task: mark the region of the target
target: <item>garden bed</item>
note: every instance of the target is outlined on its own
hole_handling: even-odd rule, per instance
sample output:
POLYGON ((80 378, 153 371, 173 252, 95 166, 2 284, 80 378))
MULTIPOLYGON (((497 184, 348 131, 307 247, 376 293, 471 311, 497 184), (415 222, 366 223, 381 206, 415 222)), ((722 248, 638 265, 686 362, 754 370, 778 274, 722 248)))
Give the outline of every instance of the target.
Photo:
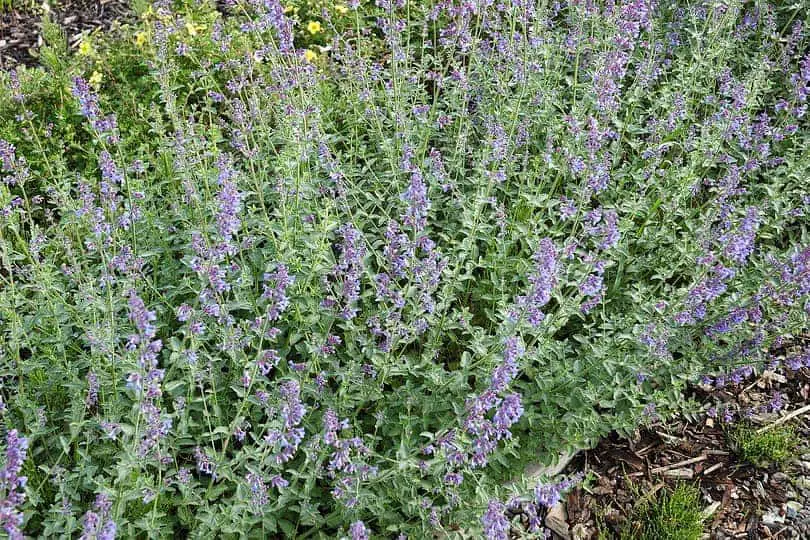
MULTIPOLYGON (((0 69, 9 69, 16 65, 35 66, 39 60, 38 50, 43 45, 42 24, 43 9, 41 5, 33 6, 25 2, 19 2, 15 0, 11 9, 0 9, 0 69)), ((103 31, 111 29, 117 22, 131 21, 135 17, 127 0, 59 0, 48 8, 54 22, 58 24, 67 40, 69 47, 76 48, 83 37, 97 30, 103 31)))
POLYGON ((318 539, 536 538, 551 529, 562 538, 672 540, 808 537, 810 366, 810 202, 805 183, 810 164, 810 15, 796 6, 717 2, 530 2, 374 0, 160 2, 135 15, 120 0, 31 8, 18 4, 0 14, 0 61, 5 69, 0 76, 0 241, 0 523, 12 537, 273 537, 318 539), (598 442, 597 446, 547 469, 539 463, 598 442), (54 44, 36 69, 44 32, 54 44), (38 23, 45 8, 56 25, 38 23))
MULTIPOLYGON (((712 540, 727 540, 741 538, 807 538, 810 534, 810 446, 810 421, 806 412, 795 416, 790 423, 801 443, 782 466, 772 465, 756 466, 736 454, 727 434, 736 425, 702 415, 675 419, 665 423, 655 422, 639 430, 631 440, 615 435, 600 442, 596 448, 580 453, 566 468, 568 475, 583 471, 591 474, 593 482, 570 491, 565 507, 572 538, 597 538, 598 531, 610 530, 618 533, 626 528, 640 499, 654 496, 658 492, 684 482, 699 486, 707 516, 705 532, 712 540)), ((810 402, 810 370, 804 368, 798 371, 768 372, 752 381, 730 385, 722 389, 693 388, 694 396, 706 402, 719 402, 741 409, 766 405, 770 396, 777 391, 784 399, 784 410, 779 414, 755 415, 751 421, 753 429, 769 426, 795 411, 802 411, 810 402)))

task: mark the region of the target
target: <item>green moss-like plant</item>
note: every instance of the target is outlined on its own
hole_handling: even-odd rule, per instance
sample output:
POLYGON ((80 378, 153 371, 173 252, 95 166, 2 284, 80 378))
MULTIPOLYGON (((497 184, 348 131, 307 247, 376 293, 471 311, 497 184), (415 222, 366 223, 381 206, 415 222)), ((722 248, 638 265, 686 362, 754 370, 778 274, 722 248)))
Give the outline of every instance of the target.
POLYGON ((747 424, 741 424, 727 432, 727 437, 732 450, 743 460, 751 463, 759 467, 764 467, 770 465, 782 466, 794 455, 799 442, 793 426, 780 426, 761 433, 757 432, 755 428, 747 424))
POLYGON ((673 489, 665 491, 653 500, 641 502, 635 509, 620 536, 621 540, 698 540, 702 534, 704 520, 700 503, 700 497, 698 489, 694 486, 682 483, 673 489))

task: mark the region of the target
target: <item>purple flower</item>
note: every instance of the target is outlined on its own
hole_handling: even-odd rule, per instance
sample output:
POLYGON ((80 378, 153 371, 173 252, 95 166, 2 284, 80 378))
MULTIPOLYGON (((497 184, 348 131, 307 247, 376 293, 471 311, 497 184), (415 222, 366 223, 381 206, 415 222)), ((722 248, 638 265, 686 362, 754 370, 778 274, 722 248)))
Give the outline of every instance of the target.
POLYGON ((603 276, 591 273, 579 287, 579 290, 582 295, 589 297, 593 297, 598 295, 602 292, 604 284, 603 283, 603 276))
POLYGON ((513 336, 506 339, 502 363, 497 366, 493 372, 490 387, 494 392, 500 392, 507 388, 509 384, 518 374, 519 367, 517 362, 525 353, 525 347, 519 337, 513 336))
POLYGON ((191 472, 188 468, 180 468, 176 474, 177 482, 181 485, 188 485, 192 479, 191 472))
POLYGON ((487 510, 481 519, 484 535, 487 540, 507 540, 510 527, 509 522, 505 516, 506 506, 498 500, 491 500, 488 505, 487 510))
POLYGON ((779 392, 775 392, 766 407, 768 412, 774 413, 780 411, 784 406, 784 398, 783 394, 779 392))
POLYGON ((277 351, 273 349, 269 349, 263 353, 257 362, 257 367, 263 376, 267 376, 271 370, 277 366, 280 360, 280 357, 277 351))
POLYGON ((267 486, 259 475, 250 471, 245 477, 251 496, 251 503, 255 510, 260 512, 263 507, 268 504, 269 500, 267 493, 267 486))
POLYGON ((521 313, 516 310, 512 311, 512 318, 517 319, 521 314, 525 314, 530 325, 536 327, 545 319, 545 315, 540 309, 549 302, 553 290, 557 282, 557 250, 551 239, 543 238, 532 257, 535 264, 534 270, 529 277, 530 288, 527 295, 517 297, 515 302, 521 313))
POLYGON ((143 301, 134 290, 130 290, 128 303, 130 311, 129 318, 143 337, 147 340, 155 336, 156 328, 152 323, 156 318, 155 312, 147 310, 143 301))
POLYGON ((279 475, 275 475, 270 478, 270 484, 277 489, 281 490, 289 486, 289 482, 285 479, 279 475))
POLYGON ((463 473, 457 472, 448 472, 444 477, 444 483, 450 485, 456 486, 460 486, 463 482, 463 477, 464 479, 463 473))
POLYGON ((555 484, 540 484, 534 488, 534 498, 537 504, 549 509, 560 502, 563 493, 570 489, 582 480, 582 474, 580 473, 569 478, 560 481, 555 484))
POLYGON ((359 311, 356 304, 360 297, 360 287, 361 277, 364 267, 362 262, 366 252, 362 234, 349 223, 339 228, 338 233, 343 237, 340 246, 340 256, 330 275, 338 290, 336 296, 329 297, 324 303, 326 306, 339 305, 341 317, 347 320, 353 319, 359 311))
POLYGON ((505 397, 499 405, 493 418, 493 422, 499 433, 503 433, 505 438, 512 437, 509 428, 519 420, 524 411, 520 394, 514 393, 505 397))
MULTIPOLYGON (((283 425, 281 430, 276 429, 268 431, 263 440, 273 448, 274 452, 272 456, 277 464, 284 464, 293 458, 304 438, 304 429, 299 427, 306 413, 306 408, 301 400, 301 391, 299 383, 295 379, 282 382, 278 390, 281 400, 277 413, 283 425)), ((257 398, 260 395, 257 390, 257 398)))
POLYGON ((602 236, 602 240, 599 245, 599 249, 604 250, 609 249, 617 244, 620 237, 620 234, 618 228, 618 214, 612 210, 604 212, 604 219, 603 224, 600 229, 600 235, 602 236))
POLYGON ((216 479, 216 466, 201 447, 197 446, 194 451, 197 469, 200 473, 210 475, 214 479, 216 479))
MULTIPOLYGON (((116 164, 113 160, 112 157, 108 151, 104 150, 99 154, 99 164, 102 175, 102 182, 110 182, 117 185, 122 184, 124 179, 123 172, 116 164)), ((102 183, 102 195, 104 195, 104 188, 102 183)))
POLYGON ((760 222, 758 207, 749 207, 746 213, 746 216, 735 233, 722 236, 720 240, 725 243, 724 254, 738 265, 744 264, 753 251, 755 238, 760 222))
POLYGON ((336 413, 331 409, 327 409, 323 417, 323 422, 325 433, 323 437, 324 443, 333 446, 338 442, 338 431, 348 428, 348 424, 347 420, 340 421, 336 413))
POLYGON ((193 335, 198 336, 203 335, 205 331, 206 327, 205 323, 201 321, 193 321, 189 326, 189 330, 193 335))
POLYGON ((225 245, 227 251, 231 253, 235 252, 235 248, 232 244, 232 239, 238 232, 241 226, 241 220, 239 216, 241 209, 241 202, 243 195, 238 189, 235 180, 237 172, 232 165, 230 157, 226 154, 221 154, 217 160, 218 174, 217 182, 220 188, 217 195, 218 207, 216 218, 219 233, 225 245))
POLYGON ((91 120, 97 118, 99 113, 97 102, 98 98, 91 90, 88 84, 83 78, 75 77, 73 81, 72 92, 73 96, 79 101, 80 113, 91 120))
POLYGON ((87 397, 84 398, 84 403, 87 408, 94 407, 98 402, 98 377, 91 371, 87 371, 87 397))
POLYGON ((668 359, 672 357, 668 347, 668 333, 659 329, 655 324, 649 324, 641 335, 640 338, 640 342, 647 346, 655 356, 664 359, 668 359))
POLYGON ((11 540, 23 540, 24 536, 21 530, 24 518, 22 512, 17 509, 25 500, 24 488, 28 478, 19 475, 26 457, 28 442, 24 437, 20 437, 16 429, 11 429, 6 436, 6 458, 4 466, 0 470, 0 510, 0 522, 11 540))
POLYGON ((595 193, 599 193, 607 188, 610 179, 610 175, 604 163, 594 163, 592 171, 588 177, 588 188, 595 193))
POLYGON ((118 436, 122 431, 120 424, 115 423, 107 421, 101 421, 99 425, 105 433, 105 438, 112 440, 116 440, 118 436))
POLYGON ((116 523, 108 516, 112 505, 109 499, 104 493, 99 493, 97 496, 93 506, 93 510, 88 511, 82 519, 82 523, 83 529, 79 540, 113 540, 116 535, 116 523))
POLYGON ((79 103, 80 114, 89 120, 92 127, 97 131, 99 135, 107 135, 107 141, 113 143, 117 142, 118 138, 115 132, 117 126, 115 118, 112 114, 105 118, 101 116, 101 112, 98 103, 98 97, 83 78, 79 77, 73 78, 72 93, 79 103))
POLYGON ((370 533, 363 521, 355 521, 350 525, 349 532, 352 540, 369 540, 370 536, 370 533))
POLYGON ((265 274, 264 279, 263 292, 262 296, 269 300, 267 311, 268 318, 272 321, 278 320, 281 314, 286 310, 289 305, 289 299, 286 295, 286 291, 295 281, 295 276, 290 275, 286 265, 278 263, 275 272, 265 274), (268 285, 269 281, 273 285, 268 285))
POLYGON ((401 219, 407 225, 411 227, 417 232, 421 231, 427 225, 427 216, 431 207, 431 203, 428 197, 428 191, 421 170, 410 162, 413 157, 413 151, 407 147, 404 150, 404 156, 402 162, 402 167, 403 171, 410 173, 411 180, 408 187, 401 197, 408 205, 401 219))
POLYGON ((577 214, 577 208, 574 201, 562 195, 560 198, 561 205, 560 212, 560 220, 565 221, 577 214))
POLYGON ((562 499, 557 485, 552 484, 550 485, 538 485, 534 490, 534 496, 538 504, 539 504, 547 508, 552 508, 562 499))

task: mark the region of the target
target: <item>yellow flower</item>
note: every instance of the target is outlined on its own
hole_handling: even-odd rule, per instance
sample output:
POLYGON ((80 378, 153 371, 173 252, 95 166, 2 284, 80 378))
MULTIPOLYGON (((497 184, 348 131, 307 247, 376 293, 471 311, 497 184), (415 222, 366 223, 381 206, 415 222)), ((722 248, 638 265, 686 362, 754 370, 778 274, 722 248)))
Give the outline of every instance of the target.
POLYGON ((142 13, 141 17, 144 21, 151 17, 155 14, 152 5, 148 5, 150 6, 142 13))
POLYGON ((304 58, 307 62, 312 62, 319 56, 315 52, 309 49, 306 49, 303 54, 304 58))
POLYGON ((295 10, 294 6, 290 5, 288 5, 283 8, 283 13, 286 14, 287 14, 294 11, 295 10))
POLYGON ((198 35, 198 31, 203 28, 197 26, 192 22, 188 21, 190 22, 186 22, 185 27, 186 30, 191 37, 194 37, 198 35))
POLYGON ((347 7, 345 5, 341 4, 337 4, 336 6, 335 4, 335 10, 340 14, 344 15, 349 11, 347 7))
POLYGON ((135 40, 136 44, 138 47, 142 47, 146 44, 148 40, 148 36, 147 33, 142 31, 143 32, 138 32, 135 36, 135 40))
POLYGON ((91 56, 94 52, 92 45, 88 40, 83 40, 80 44, 78 50, 79 54, 83 56, 91 56))
POLYGON ((307 29, 312 35, 316 34, 322 30, 322 28, 320 22, 314 21, 309 21, 306 27, 307 29))
POLYGON ((89 84, 96 88, 98 88, 100 85, 102 81, 102 74, 97 71, 93 71, 93 72, 88 80, 89 84))

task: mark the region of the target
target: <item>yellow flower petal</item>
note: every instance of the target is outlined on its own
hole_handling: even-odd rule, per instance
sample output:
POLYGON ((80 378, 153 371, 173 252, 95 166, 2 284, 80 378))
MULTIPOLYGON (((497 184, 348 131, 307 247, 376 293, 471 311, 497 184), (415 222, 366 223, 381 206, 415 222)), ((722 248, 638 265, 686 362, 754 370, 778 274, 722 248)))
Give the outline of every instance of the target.
POLYGON ((345 15, 349 10, 347 9, 349 8, 342 4, 338 4, 336 5, 335 6, 335 10, 340 14, 345 15))
POLYGON ((102 74, 97 71, 93 71, 88 81, 90 85, 97 88, 99 87, 101 83, 103 78, 102 74))
POLYGON ((79 54, 83 56, 89 56, 93 54, 93 49, 92 45, 89 41, 83 40, 80 44, 78 50, 79 54))
POLYGON ((185 26, 186 30, 190 36, 195 37, 198 33, 198 29, 196 25, 192 22, 186 22, 185 26))
POLYGON ((309 21, 306 27, 309 32, 313 35, 316 34, 322 30, 322 26, 321 26, 320 22, 314 21, 309 21))
POLYGON ((142 47, 147 43, 148 39, 146 32, 138 32, 135 37, 135 42, 138 47, 142 47))
POLYGON ((307 62, 313 62, 319 56, 315 52, 309 49, 306 49, 303 54, 304 58, 307 62))

